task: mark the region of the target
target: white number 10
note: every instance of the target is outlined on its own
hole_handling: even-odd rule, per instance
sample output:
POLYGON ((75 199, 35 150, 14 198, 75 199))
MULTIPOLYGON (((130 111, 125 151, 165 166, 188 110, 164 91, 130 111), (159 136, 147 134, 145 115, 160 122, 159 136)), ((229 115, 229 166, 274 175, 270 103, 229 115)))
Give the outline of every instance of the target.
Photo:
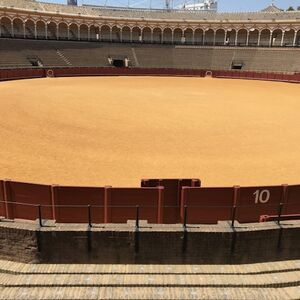
POLYGON ((258 203, 267 203, 269 201, 270 197, 270 191, 268 190, 256 190, 253 194, 255 197, 255 201, 256 205, 258 203))

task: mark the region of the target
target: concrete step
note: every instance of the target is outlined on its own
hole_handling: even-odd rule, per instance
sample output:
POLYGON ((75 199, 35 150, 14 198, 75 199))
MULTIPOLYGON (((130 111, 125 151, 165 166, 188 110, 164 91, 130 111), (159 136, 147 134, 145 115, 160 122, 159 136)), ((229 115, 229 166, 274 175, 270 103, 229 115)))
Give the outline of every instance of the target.
POLYGON ((166 274, 152 275, 138 274, 140 275, 124 274, 95 275, 93 274, 76 275, 64 274, 42 274, 20 275, 0 274, 0 287, 35 287, 40 286, 44 287, 59 286, 66 287, 70 286, 83 287, 139 287, 227 287, 264 287, 275 288, 296 286, 300 286, 300 271, 297 272, 290 272, 270 274, 250 275, 202 275, 180 274, 172 275, 166 274))
POLYGON ((110 264, 103 265, 99 264, 29 264, 4 260, 0 260, 0 273, 23 274, 197 274, 199 275, 204 274, 219 275, 217 274, 247 275, 258 274, 277 273, 295 271, 300 271, 300 260, 295 260, 263 263, 251 264, 229 265, 146 265, 130 265, 118 264, 120 265, 110 264))
POLYGON ((42 300, 62 299, 66 300, 71 299, 100 299, 104 300, 123 299, 171 299, 175 300, 198 299, 215 300, 219 299, 244 300, 264 300, 268 299, 272 300, 299 299, 300 295, 299 291, 299 287, 277 289, 269 288, 246 288, 242 289, 230 288, 195 288, 191 289, 187 288, 174 288, 170 287, 162 288, 113 288, 109 287, 105 288, 88 288, 83 287, 79 288, 75 287, 61 288, 63 287, 49 288, 43 288, 37 287, 35 288, 19 288, 15 289, 11 288, 0 288, 0 299, 11 300, 19 299, 26 300, 33 300, 37 299, 42 300))

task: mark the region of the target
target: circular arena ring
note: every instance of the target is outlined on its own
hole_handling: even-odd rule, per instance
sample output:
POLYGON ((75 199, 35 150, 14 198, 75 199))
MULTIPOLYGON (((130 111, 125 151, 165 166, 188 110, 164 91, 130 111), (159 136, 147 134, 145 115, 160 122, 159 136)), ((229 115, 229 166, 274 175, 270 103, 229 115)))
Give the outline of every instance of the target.
MULTIPOLYGON (((240 222, 256 222, 274 219, 278 216, 296 218, 300 212, 300 191, 299 180, 300 166, 299 154, 300 123, 297 112, 300 108, 296 97, 300 92, 300 85, 273 81, 298 82, 299 75, 229 71, 184 70, 168 69, 62 68, 48 69, 29 69, 1 70, 1 80, 41 77, 58 77, 50 81, 44 78, 34 80, 2 82, 0 88, 2 110, 6 112, 1 119, 0 135, 3 142, 0 152, 1 177, 14 179, 18 181, 1 181, 1 215, 8 218, 37 219, 36 207, 13 209, 9 206, 36 205, 99 205, 96 222, 125 222, 136 215, 136 206, 150 206, 141 212, 141 217, 153 223, 173 223, 184 222, 184 207, 194 207, 188 215, 188 222, 197 224, 236 219, 240 222), (180 181, 142 181, 142 187, 138 187, 140 178, 200 178, 202 182, 196 180, 180 181), (131 206, 128 213, 120 213, 111 218, 104 206, 131 206), (63 190, 62 186, 51 187, 47 183, 58 183, 75 187, 63 190), (227 80, 219 78, 252 79, 261 80, 227 80), (20 182, 34 182, 43 184, 24 184, 20 182), (108 75, 129 75, 120 78, 108 75), (96 188, 75 188, 82 185, 96 188), (115 188, 103 188, 110 184, 115 188), (209 75, 214 78, 202 78, 209 75), (174 191, 170 197, 168 191, 174 191)), ((43 208, 42 213, 44 217, 62 222, 86 222, 86 215, 82 216, 79 207, 70 220, 68 213, 59 213, 53 208, 43 208)))

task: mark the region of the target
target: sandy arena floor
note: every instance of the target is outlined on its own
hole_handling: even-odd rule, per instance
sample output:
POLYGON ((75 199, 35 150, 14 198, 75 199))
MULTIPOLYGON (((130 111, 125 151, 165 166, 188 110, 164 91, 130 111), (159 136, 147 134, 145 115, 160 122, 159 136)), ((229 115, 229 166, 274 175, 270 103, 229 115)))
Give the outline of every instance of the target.
POLYGON ((13 81, 0 83, 0 105, 1 109, 0 126, 0 178, 10 178, 14 180, 42 183, 56 183, 70 185, 89 185, 138 186, 141 178, 202 178, 204 186, 256 185, 267 184, 300 183, 300 85, 268 82, 193 78, 133 77, 86 77, 84 78, 66 78, 13 81))

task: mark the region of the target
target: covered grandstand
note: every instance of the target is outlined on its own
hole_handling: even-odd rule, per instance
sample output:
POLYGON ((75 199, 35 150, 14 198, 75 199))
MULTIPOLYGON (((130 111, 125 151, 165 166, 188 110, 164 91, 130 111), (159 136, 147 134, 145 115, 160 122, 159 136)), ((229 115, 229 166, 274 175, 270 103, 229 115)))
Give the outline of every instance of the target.
POLYGON ((277 9, 269 9, 259 12, 237 13, 220 13, 209 11, 163 10, 131 9, 109 9, 97 7, 64 5, 44 3, 30 0, 0 0, 0 37, 65 40, 101 41, 139 43, 156 43, 221 46, 249 46, 266 47, 297 46, 300 41, 300 11, 285 12, 277 9))

